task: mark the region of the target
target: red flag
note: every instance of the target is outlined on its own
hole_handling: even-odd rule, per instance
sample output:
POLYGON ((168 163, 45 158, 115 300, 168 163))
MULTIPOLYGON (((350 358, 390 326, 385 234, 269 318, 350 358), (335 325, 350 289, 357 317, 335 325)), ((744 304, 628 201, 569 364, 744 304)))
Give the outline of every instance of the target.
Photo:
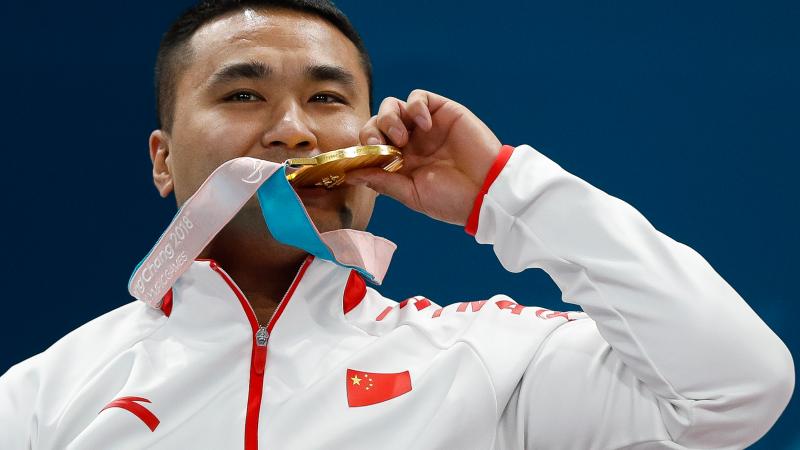
POLYGON ((348 403, 350 407, 355 407, 366 406, 386 401, 404 394, 412 390, 409 371, 398 373, 375 373, 355 370, 347 368, 346 380, 348 403))

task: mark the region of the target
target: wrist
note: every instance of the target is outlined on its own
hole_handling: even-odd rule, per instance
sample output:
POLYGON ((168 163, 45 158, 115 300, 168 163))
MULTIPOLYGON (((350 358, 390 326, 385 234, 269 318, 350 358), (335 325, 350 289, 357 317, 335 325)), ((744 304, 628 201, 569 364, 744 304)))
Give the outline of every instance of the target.
POLYGON ((488 192, 492 184, 505 166, 513 153, 514 147, 507 145, 503 145, 494 160, 484 178, 480 189, 473 202, 473 206, 464 228, 467 233, 474 236, 477 231, 480 212, 483 202, 484 197, 488 192))

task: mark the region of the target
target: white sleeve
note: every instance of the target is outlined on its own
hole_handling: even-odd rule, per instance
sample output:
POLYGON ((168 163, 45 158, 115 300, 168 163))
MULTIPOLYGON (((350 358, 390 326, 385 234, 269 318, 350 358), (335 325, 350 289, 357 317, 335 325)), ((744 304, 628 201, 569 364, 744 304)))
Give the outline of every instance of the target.
POLYGON ((567 322, 551 333, 532 359, 501 418, 499 442, 512 442, 518 447, 555 449, 672 448, 740 449, 756 441, 770 429, 788 403, 794 384, 794 366, 788 349, 727 282, 693 249, 659 232, 630 204, 607 194, 566 171, 532 147, 517 147, 482 201, 476 238, 481 243, 491 243, 502 265, 512 273, 535 267, 545 270, 561 290, 564 302, 579 305, 592 318, 567 322))
POLYGON ((4 375, 0 376, 0 449, 6 450, 28 450, 33 448, 37 438, 37 432, 34 414, 34 406, 36 402, 38 381, 33 369, 38 357, 33 357, 10 368, 4 375))

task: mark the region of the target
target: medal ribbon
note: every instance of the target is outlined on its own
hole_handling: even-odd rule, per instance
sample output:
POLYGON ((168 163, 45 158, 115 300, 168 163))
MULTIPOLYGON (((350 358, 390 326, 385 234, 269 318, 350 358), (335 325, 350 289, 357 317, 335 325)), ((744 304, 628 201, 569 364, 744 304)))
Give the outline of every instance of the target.
POLYGON ((186 272, 195 259, 217 234, 236 214, 252 196, 256 193, 266 223, 272 236, 281 243, 300 248, 315 256, 358 271, 373 283, 381 284, 396 246, 392 242, 363 231, 344 229, 320 233, 314 225, 297 194, 286 179, 286 165, 247 157, 241 157, 226 162, 215 170, 177 212, 170 224, 150 251, 136 267, 128 283, 129 293, 134 297, 158 308, 163 297, 181 275, 186 272))

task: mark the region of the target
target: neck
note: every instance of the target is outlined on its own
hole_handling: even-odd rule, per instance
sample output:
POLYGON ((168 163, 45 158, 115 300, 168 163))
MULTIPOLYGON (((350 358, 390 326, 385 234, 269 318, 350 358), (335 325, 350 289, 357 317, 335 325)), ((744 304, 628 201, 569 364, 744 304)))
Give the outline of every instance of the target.
POLYGON ((214 260, 229 274, 251 305, 261 326, 266 326, 280 302, 290 287, 301 266, 308 254, 300 249, 284 245, 274 240, 266 233, 260 234, 260 238, 247 239, 228 230, 222 230, 206 248, 200 257, 214 260))

